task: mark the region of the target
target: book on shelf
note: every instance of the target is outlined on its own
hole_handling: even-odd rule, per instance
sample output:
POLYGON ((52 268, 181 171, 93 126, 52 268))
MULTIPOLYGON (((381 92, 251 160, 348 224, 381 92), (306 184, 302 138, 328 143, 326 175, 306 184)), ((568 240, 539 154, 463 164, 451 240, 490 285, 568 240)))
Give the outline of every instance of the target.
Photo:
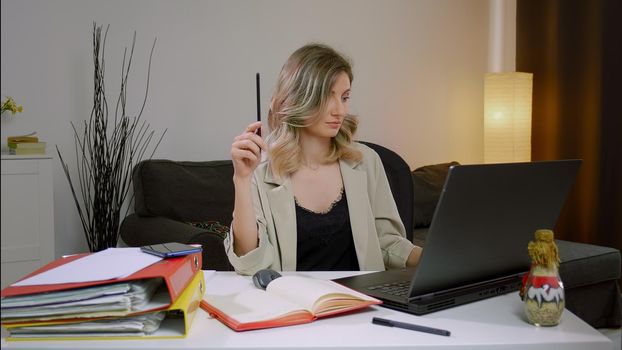
POLYGON ((7 143, 9 147, 16 145, 14 144, 25 143, 35 143, 39 142, 39 139, 37 135, 36 137, 36 132, 32 132, 32 133, 26 135, 12 136, 8 136, 7 139, 7 143))
POLYGON ((7 136, 7 146, 9 150, 9 154, 15 155, 46 154, 46 142, 40 142, 36 132, 32 132, 32 133, 24 135, 14 136, 7 136))
POLYGON ((205 294, 201 303, 201 308, 208 312, 214 317, 235 331, 241 331, 286 326, 312 322, 320 318, 349 312, 382 303, 381 301, 343 286, 333 281, 323 280, 300 276, 282 276, 270 282, 266 289, 251 288, 238 293, 222 295, 214 294, 205 294))
POLYGON ((24 143, 8 143, 9 154, 17 155, 40 154, 46 154, 46 142, 26 142, 24 143))

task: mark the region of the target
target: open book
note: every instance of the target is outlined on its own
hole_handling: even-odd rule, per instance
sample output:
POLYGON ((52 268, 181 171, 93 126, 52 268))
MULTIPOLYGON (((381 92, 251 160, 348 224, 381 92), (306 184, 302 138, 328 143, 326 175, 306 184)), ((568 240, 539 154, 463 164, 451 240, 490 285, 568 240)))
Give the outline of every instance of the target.
POLYGON ((311 322, 319 318, 347 312, 382 303, 381 301, 343 286, 332 281, 299 276, 283 276, 271 281, 265 291, 255 288, 249 289, 235 294, 223 295, 205 294, 201 303, 201 307, 233 330, 238 331, 293 325, 311 322))

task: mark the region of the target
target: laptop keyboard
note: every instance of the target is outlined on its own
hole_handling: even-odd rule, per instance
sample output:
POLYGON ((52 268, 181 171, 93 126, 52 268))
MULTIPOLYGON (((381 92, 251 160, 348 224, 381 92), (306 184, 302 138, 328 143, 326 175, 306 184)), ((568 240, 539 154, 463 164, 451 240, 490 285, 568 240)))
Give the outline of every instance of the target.
POLYGON ((410 284, 410 280, 401 281, 390 283, 385 283, 373 286, 367 287, 366 289, 376 292, 381 292, 400 297, 407 297, 409 292, 410 284))

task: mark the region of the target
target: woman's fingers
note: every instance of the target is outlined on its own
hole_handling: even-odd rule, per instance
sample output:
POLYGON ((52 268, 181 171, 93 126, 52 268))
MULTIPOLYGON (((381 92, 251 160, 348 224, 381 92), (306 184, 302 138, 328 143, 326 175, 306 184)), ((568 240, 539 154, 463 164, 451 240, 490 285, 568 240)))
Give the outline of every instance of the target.
POLYGON ((252 133, 248 135, 248 139, 251 140, 264 151, 267 150, 267 146, 265 142, 262 137, 256 134, 252 133))
POLYGON ((257 131, 261 125, 260 121, 251 124, 247 127, 245 132, 235 137, 233 141, 247 140, 251 140, 258 145, 261 149, 266 150, 267 146, 263 138, 256 133, 256 129, 257 131))
POLYGON ((238 149, 233 149, 231 153, 232 155, 232 159, 235 161, 243 161, 247 160, 252 164, 253 164, 259 160, 259 156, 255 153, 247 149, 242 149, 236 148, 238 149))
POLYGON ((247 132, 255 133, 261 126, 261 122, 259 121, 255 122, 254 122, 248 125, 246 129, 247 132))
POLYGON ((263 139, 256 132, 261 126, 261 122, 255 122, 248 125, 245 132, 235 137, 231 149, 231 156, 234 163, 234 168, 236 172, 240 171, 240 174, 246 175, 253 171, 257 166, 261 159, 261 149, 266 150, 267 146, 263 139))
POLYGON ((236 141, 247 140, 251 140, 257 144, 260 148, 265 149, 266 147, 265 141, 262 138, 262 137, 254 133, 248 132, 246 132, 240 135, 239 135, 234 138, 234 142, 236 141))
POLYGON ((259 155, 261 148, 254 140, 246 139, 242 139, 234 142, 233 147, 234 148, 245 150, 249 150, 255 154, 259 155))

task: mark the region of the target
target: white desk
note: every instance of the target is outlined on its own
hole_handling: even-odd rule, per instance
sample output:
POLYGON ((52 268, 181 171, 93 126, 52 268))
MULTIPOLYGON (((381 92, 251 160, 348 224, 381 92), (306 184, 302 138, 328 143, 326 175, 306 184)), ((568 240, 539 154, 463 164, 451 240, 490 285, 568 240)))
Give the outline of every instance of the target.
MULTIPOLYGON (((2 338, 2 349, 222 349, 330 349, 340 347, 351 349, 451 349, 563 349, 590 350, 613 349, 613 343, 607 338, 567 310, 564 312, 561 324, 555 327, 545 328, 534 327, 523 321, 521 302, 516 292, 422 316, 416 316, 376 306, 363 311, 331 318, 322 319, 309 324, 236 333, 200 310, 197 315, 187 338, 166 340, 94 341, 7 342, 2 338), (452 334, 448 337, 370 324, 373 316, 415 323, 450 330, 452 334)), ((214 292, 252 286, 249 278, 240 284, 240 278, 233 273, 218 272, 206 281, 207 289, 214 292)), ((349 273, 303 273, 320 278, 335 278, 344 276, 349 273)))

